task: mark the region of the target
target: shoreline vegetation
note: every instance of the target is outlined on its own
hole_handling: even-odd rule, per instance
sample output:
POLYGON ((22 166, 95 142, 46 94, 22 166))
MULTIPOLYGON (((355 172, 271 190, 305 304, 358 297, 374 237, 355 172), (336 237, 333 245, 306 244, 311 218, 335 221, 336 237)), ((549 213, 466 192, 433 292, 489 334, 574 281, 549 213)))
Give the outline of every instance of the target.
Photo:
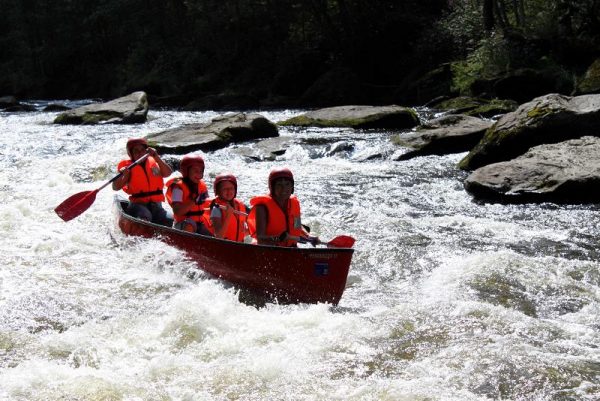
POLYGON ((186 110, 249 110, 283 108, 318 108, 353 104, 417 106, 462 97, 515 102, 521 104, 548 93, 577 95, 600 92, 600 0, 507 0, 357 1, 257 1, 175 0, 156 2, 109 0, 101 2, 60 0, 36 6, 27 0, 19 2, 0 1, 3 10, 0 46, 0 96, 13 96, 17 99, 38 99, 117 98, 136 91, 144 91, 153 107, 174 107, 186 110))

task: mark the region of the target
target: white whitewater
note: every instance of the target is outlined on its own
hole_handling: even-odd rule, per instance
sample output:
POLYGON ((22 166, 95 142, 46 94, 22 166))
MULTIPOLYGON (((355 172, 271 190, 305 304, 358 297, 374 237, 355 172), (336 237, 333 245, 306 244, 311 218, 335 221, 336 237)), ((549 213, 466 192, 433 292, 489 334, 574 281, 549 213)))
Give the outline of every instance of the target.
MULTIPOLYGON (((520 205, 479 204, 461 188, 465 173, 454 168, 462 155, 422 157, 400 163, 369 156, 393 152, 388 132, 329 129, 281 129, 280 133, 294 142, 276 162, 252 162, 241 156, 240 145, 205 154, 207 183, 224 170, 237 173, 241 200, 266 191, 266 176, 273 165, 288 165, 294 172, 304 220, 324 240, 343 233, 358 238, 347 288, 339 305, 268 305, 260 309, 240 302, 234 289, 197 271, 181 252, 157 240, 126 238, 114 227, 111 206, 114 193, 109 187, 101 191, 92 207, 74 221, 63 223, 52 209, 73 193, 97 188, 114 175, 116 163, 125 156, 125 140, 191 122, 207 121, 218 114, 151 110, 149 122, 142 125, 52 126, 56 113, 0 113, 0 400, 428 400, 600 400, 600 281, 599 256, 600 220, 598 206, 520 205), (354 150, 324 158, 318 138, 349 141, 354 150)), ((280 121, 296 111, 262 113, 273 121, 280 121)))

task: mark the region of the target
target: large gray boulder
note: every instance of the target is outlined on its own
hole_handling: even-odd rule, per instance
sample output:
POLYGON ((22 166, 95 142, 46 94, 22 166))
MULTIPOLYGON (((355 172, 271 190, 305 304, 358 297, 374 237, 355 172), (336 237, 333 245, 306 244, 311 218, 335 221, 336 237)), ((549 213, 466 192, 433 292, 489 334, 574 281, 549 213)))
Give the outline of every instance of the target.
POLYGON ((512 202, 556 201, 561 202, 600 202, 600 138, 588 136, 559 143, 540 145, 532 148, 523 155, 513 160, 491 164, 480 168, 471 173, 464 182, 465 188, 475 196, 480 198, 512 202))
POLYGON ((572 97, 556 94, 550 94, 535 99, 520 106, 516 111, 504 115, 488 130, 482 139, 459 164, 460 168, 470 170, 489 164, 501 161, 509 160, 524 153, 533 146, 546 143, 554 143, 587 135, 600 136, 600 95, 587 95, 572 97))
POLYGON ((334 127, 369 128, 394 128, 398 129, 411 128, 419 124, 419 120, 416 112, 412 109, 395 105, 385 106, 363 106, 352 105, 348 106, 340 106, 321 109, 309 112, 286 120, 277 124, 284 126, 301 126, 334 127))
POLYGON ((480 141, 487 129, 493 125, 492 121, 464 115, 447 115, 428 122, 419 127, 415 131, 398 134, 391 139, 397 145, 408 149, 404 153, 396 152, 393 157, 394 160, 406 160, 414 157, 433 154, 440 155, 452 153, 456 153, 468 151, 480 141))
POLYGON ((264 138, 275 137, 279 135, 277 126, 261 115, 253 113, 230 113, 215 118, 208 123, 189 124, 176 128, 152 134, 147 137, 149 143, 162 153, 183 154, 198 150, 211 151, 226 147, 230 144, 264 138))
POLYGON ((54 120, 54 124, 74 124, 78 125, 85 124, 111 123, 122 124, 128 124, 145 123, 149 107, 146 93, 142 91, 138 91, 126 96, 104 103, 92 104, 73 109, 60 114, 54 120))

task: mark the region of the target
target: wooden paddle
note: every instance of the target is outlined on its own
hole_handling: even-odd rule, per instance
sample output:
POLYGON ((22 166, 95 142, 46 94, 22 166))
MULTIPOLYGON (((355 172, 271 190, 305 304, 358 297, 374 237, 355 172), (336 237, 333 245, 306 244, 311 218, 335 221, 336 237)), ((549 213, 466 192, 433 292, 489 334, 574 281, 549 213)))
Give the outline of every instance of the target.
POLYGON ((328 242, 326 243, 327 247, 338 248, 352 248, 355 242, 355 238, 352 237, 347 235, 339 235, 334 238, 328 242))
POLYGON ((301 243, 310 243, 314 246, 317 244, 325 245, 329 248, 352 248, 356 240, 352 237, 347 235, 340 235, 327 242, 319 241, 315 244, 306 237, 302 237, 288 236, 287 238, 297 241, 301 243))
POLYGON ((98 192, 122 176, 125 171, 129 170, 146 160, 149 155, 147 152, 145 155, 140 158, 103 185, 97 189, 92 191, 84 191, 70 196, 54 209, 58 216, 65 221, 69 221, 78 216, 88 209, 94 202, 98 192))

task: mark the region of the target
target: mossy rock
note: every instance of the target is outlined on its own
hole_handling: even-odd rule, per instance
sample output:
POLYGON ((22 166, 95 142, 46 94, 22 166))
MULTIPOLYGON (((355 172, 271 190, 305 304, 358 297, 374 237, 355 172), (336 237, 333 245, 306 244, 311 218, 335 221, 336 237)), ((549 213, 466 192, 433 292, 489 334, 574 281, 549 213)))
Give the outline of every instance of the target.
POLYGON ((55 124, 84 124, 88 125, 102 123, 111 123, 128 124, 145 123, 149 107, 146 92, 139 91, 123 97, 104 103, 86 105, 75 109, 69 110, 57 116, 54 121, 55 124))
POLYGON ((419 124, 419 119, 416 113, 413 109, 393 105, 391 106, 343 106, 321 109, 310 112, 279 122, 278 125, 285 126, 341 127, 356 128, 394 128, 398 129, 411 128, 419 124))
POLYGON ((430 121, 414 130, 407 132, 402 132, 392 137, 392 143, 398 146, 410 149, 404 153, 400 154, 400 150, 394 154, 393 160, 405 160, 413 157, 432 154, 441 155, 468 151, 480 141, 486 131, 494 122, 471 116, 461 115, 454 115, 450 114, 430 121))
POLYGON ((169 154, 183 154, 199 150, 206 151, 211 151, 223 148, 231 144, 266 138, 277 137, 279 133, 276 125, 261 115, 253 113, 229 113, 215 118, 207 123, 190 124, 160 132, 148 135, 149 144, 156 148, 159 152, 169 154))
POLYGON ((532 147, 537 145, 555 143, 587 135, 600 136, 600 95, 587 95, 572 97, 556 94, 550 94, 535 99, 518 107, 515 111, 504 115, 491 127, 487 131, 481 140, 459 164, 459 169, 472 170, 488 164, 509 160, 523 154, 532 147))
POLYGON ((90 125, 97 124, 101 122, 108 122, 112 119, 117 119, 122 116, 118 113, 111 112, 105 111, 107 112, 90 112, 78 115, 74 115, 62 114, 56 117, 53 123, 60 124, 77 124, 90 125))
POLYGON ((490 100, 485 99, 461 96, 441 101, 441 102, 431 105, 433 108, 450 111, 454 114, 463 114, 471 116, 486 118, 492 117, 497 115, 511 112, 517 109, 518 105, 517 103, 511 100, 494 99, 490 100))

